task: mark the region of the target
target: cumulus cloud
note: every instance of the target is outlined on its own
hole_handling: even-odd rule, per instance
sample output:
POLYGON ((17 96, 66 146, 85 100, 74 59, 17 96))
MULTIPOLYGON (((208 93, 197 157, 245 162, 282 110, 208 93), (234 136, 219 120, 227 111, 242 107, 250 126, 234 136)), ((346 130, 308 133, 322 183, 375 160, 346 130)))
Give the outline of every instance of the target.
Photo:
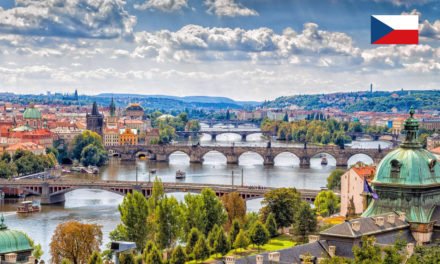
POLYGON ((101 38, 106 39, 131 36, 136 20, 134 16, 129 15, 124 8, 125 2, 121 0, 15 0, 16 6, 13 8, 4 10, 0 6, 0 32, 16 34, 44 36, 55 36, 75 38, 101 38))
POLYGON ((225 16, 231 17, 242 16, 259 16, 258 12, 252 9, 246 7, 241 4, 235 2, 235 0, 206 0, 205 3, 209 8, 208 7, 207 13, 212 14, 214 14, 220 17, 225 16))
POLYGON ((415 5, 422 5, 431 2, 436 1, 434 0, 373 0, 376 2, 385 2, 390 3, 396 6, 405 6, 407 7, 415 5))
POLYGON ((134 8, 142 10, 148 9, 153 10, 159 10, 163 12, 171 13, 173 12, 180 11, 184 8, 188 8, 188 5, 187 0, 148 0, 141 4, 136 4, 135 3, 134 8))

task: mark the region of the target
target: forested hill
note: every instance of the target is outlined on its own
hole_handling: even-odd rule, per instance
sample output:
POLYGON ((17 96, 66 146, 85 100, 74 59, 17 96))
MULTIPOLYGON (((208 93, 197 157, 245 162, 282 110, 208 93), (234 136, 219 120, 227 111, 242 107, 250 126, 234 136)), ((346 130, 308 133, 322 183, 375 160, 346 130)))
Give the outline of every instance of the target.
POLYGON ((342 93, 307 95, 300 95, 280 97, 272 101, 268 101, 263 104, 270 108, 271 107, 281 108, 296 105, 308 110, 321 109, 329 107, 342 109, 343 111, 350 112, 362 111, 389 112, 394 106, 400 111, 406 111, 413 105, 416 109, 431 110, 440 110, 440 90, 426 90, 420 91, 410 90, 399 90, 401 91, 386 92, 380 91, 371 93, 364 91, 360 92, 342 93))

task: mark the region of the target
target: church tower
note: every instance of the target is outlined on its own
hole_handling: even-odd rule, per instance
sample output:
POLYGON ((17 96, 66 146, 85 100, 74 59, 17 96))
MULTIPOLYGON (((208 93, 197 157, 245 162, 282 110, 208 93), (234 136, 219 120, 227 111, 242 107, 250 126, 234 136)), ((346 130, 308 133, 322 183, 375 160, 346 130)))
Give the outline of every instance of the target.
POLYGON ((109 129, 116 129, 118 126, 118 116, 116 113, 116 108, 113 97, 109 106, 109 112, 110 112, 109 116, 106 117, 106 127, 109 129))
POLYGON ((89 130, 97 133, 102 136, 103 128, 103 115, 99 113, 96 101, 95 102, 94 100, 91 114, 87 114, 86 116, 87 124, 87 130, 89 130))

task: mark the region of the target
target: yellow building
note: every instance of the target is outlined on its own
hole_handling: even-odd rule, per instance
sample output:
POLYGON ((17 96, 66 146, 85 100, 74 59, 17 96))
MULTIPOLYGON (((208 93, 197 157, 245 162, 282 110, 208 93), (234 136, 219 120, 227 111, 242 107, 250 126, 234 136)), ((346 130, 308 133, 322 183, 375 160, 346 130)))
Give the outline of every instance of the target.
POLYGON ((125 130, 123 129, 120 130, 119 139, 119 145, 137 145, 138 143, 138 139, 137 130, 126 128, 125 130))

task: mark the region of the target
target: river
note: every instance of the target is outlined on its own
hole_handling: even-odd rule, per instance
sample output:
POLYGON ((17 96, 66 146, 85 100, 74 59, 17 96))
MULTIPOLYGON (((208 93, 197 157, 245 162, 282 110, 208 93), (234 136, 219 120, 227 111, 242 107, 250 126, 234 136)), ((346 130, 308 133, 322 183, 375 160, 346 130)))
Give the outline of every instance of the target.
MULTIPOLYGON (((219 153, 211 152, 205 155, 203 164, 190 164, 188 156, 182 152, 171 155, 169 163, 160 163, 152 161, 125 162, 115 158, 111 158, 107 165, 101 168, 99 175, 95 176, 77 173, 64 175, 65 178, 98 178, 104 180, 121 180, 136 181, 136 172, 140 181, 148 181, 149 176, 152 180, 155 175, 149 175, 148 170, 156 169, 156 175, 165 182, 175 182, 175 170, 185 170, 187 175, 183 182, 226 184, 241 184, 242 179, 245 185, 258 185, 274 187, 294 187, 302 189, 319 189, 326 185, 326 178, 335 167, 336 162, 332 157, 328 157, 328 166, 321 166, 321 158, 312 158, 310 168, 300 168, 298 158, 291 154, 280 154, 275 160, 275 166, 263 166, 263 160, 257 153, 246 153, 241 156, 238 165, 228 165, 224 156, 219 153)), ((120 221, 117 206, 124 199, 117 194, 99 190, 76 190, 65 195, 66 202, 62 205, 43 206, 41 212, 25 215, 16 213, 17 200, 8 199, 0 204, 0 210, 4 216, 6 225, 11 229, 23 231, 38 243, 41 243, 44 252, 43 259, 47 262, 50 257, 49 246, 53 232, 57 225, 65 221, 76 220, 86 223, 95 223, 102 226, 103 236, 103 249, 105 244, 109 242, 108 235, 120 221)), ((266 145, 260 134, 249 135, 246 142, 239 142, 241 136, 234 134, 224 134, 218 136, 216 142, 210 141, 210 136, 204 135, 201 139, 201 144, 221 144, 230 145, 232 140, 236 144, 266 145)), ((377 148, 379 144, 384 148, 390 145, 386 141, 354 141, 353 146, 360 148, 377 148)), ((247 211, 259 211, 261 199, 247 201, 247 211)), ((349 165, 360 161, 367 163, 373 163, 369 157, 362 155, 358 155, 349 160, 349 165)), ((183 199, 184 193, 169 194, 180 200, 183 199)), ((289 143, 273 143, 273 146, 284 145, 289 143)))

